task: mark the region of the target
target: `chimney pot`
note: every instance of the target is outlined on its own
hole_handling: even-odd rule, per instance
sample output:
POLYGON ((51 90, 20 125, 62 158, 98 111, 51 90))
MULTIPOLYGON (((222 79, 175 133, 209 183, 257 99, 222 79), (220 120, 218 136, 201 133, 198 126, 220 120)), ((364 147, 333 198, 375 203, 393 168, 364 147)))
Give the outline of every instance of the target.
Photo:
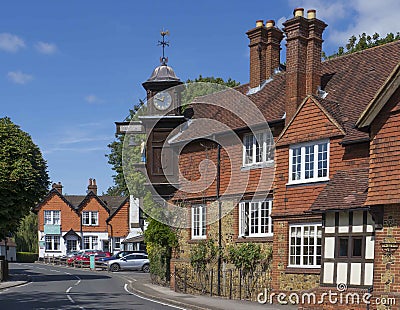
POLYGON ((307 18, 310 19, 315 19, 316 17, 316 10, 314 9, 310 9, 312 10, 308 10, 307 13, 307 18))
POLYGON ((304 8, 296 8, 293 13, 294 15, 294 17, 303 17, 304 15, 304 8))
POLYGON ((92 191, 93 193, 97 195, 97 189, 96 180, 91 178, 89 179, 88 192, 92 191))
POLYGON ((263 21, 264 20, 257 20, 256 22, 256 26, 257 28, 260 27, 264 26, 263 21))
POLYGON ((61 182, 57 182, 59 183, 54 183, 52 184, 52 188, 56 189, 60 194, 62 194, 62 190, 63 186, 62 186, 61 182))
POLYGON ((266 28, 270 28, 275 26, 275 21, 273 20, 269 20, 267 21, 266 22, 266 28))

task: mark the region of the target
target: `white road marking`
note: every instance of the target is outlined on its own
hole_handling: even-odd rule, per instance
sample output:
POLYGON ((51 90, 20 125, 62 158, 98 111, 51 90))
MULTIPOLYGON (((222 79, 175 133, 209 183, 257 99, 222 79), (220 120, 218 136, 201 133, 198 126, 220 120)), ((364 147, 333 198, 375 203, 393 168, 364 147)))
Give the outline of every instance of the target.
POLYGON ((73 287, 69 287, 66 291, 67 295, 69 293, 72 288, 73 287))
POLYGON ((71 273, 67 272, 65 272, 65 274, 69 275, 73 275, 71 273))
POLYGON ((67 297, 70 301, 71 303, 75 303, 75 302, 71 297, 70 295, 67 295, 67 297))
POLYGON ((165 306, 166 306, 182 310, 186 310, 188 309, 184 308, 170 304, 162 302, 148 298, 142 296, 129 291, 127 288, 128 286, 128 284, 125 284, 124 287, 125 291, 130 294, 142 299, 145 300, 155 303, 165 306))
POLYGON ((78 276, 74 276, 79 280, 74 284, 76 286, 80 284, 81 280, 78 276))

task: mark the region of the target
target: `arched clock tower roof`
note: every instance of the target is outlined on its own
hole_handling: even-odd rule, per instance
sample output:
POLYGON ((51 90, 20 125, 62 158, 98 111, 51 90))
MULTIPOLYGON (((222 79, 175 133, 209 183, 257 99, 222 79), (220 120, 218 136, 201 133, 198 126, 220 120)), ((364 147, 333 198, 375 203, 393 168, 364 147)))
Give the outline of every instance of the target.
POLYGON ((165 40, 165 36, 170 34, 168 31, 161 31, 162 38, 162 42, 160 40, 158 45, 162 45, 162 57, 160 58, 161 64, 154 69, 150 77, 142 84, 144 88, 148 91, 161 91, 170 87, 176 86, 184 83, 177 77, 174 71, 171 67, 167 65, 168 59, 164 54, 166 46, 169 46, 169 42, 165 40))

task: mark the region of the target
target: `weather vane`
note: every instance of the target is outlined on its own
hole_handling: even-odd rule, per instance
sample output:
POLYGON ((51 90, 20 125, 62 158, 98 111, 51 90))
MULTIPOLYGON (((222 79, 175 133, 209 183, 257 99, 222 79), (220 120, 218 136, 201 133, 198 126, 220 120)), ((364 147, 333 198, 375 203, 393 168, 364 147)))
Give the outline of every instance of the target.
POLYGON ((165 47, 168 46, 169 46, 169 41, 165 41, 165 36, 170 34, 168 30, 164 31, 165 30, 161 31, 162 41, 158 41, 158 46, 162 45, 162 58, 160 58, 160 62, 165 65, 168 61, 168 59, 169 58, 165 57, 165 47))

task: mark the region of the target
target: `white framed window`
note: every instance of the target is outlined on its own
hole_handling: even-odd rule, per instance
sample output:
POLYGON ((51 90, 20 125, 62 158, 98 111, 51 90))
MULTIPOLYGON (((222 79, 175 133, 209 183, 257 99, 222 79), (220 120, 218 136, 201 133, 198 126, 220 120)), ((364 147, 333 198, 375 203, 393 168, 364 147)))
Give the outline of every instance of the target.
POLYGON ((121 245, 120 241, 120 237, 115 237, 114 240, 114 249, 120 249, 121 245))
POLYGON ((307 183, 310 182, 325 181, 329 180, 329 141, 326 140, 310 143, 299 144, 290 146, 289 151, 289 184, 307 183))
POLYGON ((47 225, 60 225, 61 222, 60 219, 61 214, 59 210, 45 210, 44 213, 44 224, 47 225))
POLYGON ((266 200, 254 201, 244 201, 239 203, 239 237, 247 236, 250 237, 259 237, 272 236, 273 232, 273 225, 271 217, 272 206, 272 202, 271 198, 266 200))
POLYGON ((96 211, 84 211, 86 212, 82 212, 82 224, 85 226, 98 226, 98 212, 96 211))
POLYGON ((192 213, 191 211, 192 217, 192 230, 191 228, 192 234, 192 239, 202 239, 206 238, 206 206, 204 205, 195 205, 193 206, 192 207, 192 213))
POLYGON ((244 135, 243 140, 243 165, 246 166, 258 164, 258 163, 271 162, 274 160, 274 152, 273 147, 274 143, 272 134, 269 132, 258 132, 244 135))
POLYGON ((289 267, 297 267, 316 268, 320 267, 321 263, 321 247, 322 229, 322 225, 318 223, 312 224, 298 224, 289 226, 289 267))
POLYGON ((83 245, 85 250, 97 250, 98 248, 98 236, 84 236, 84 243, 83 245))
POLYGON ((46 251, 59 251, 60 249, 60 236, 52 235, 46 235, 45 237, 45 241, 46 251))

